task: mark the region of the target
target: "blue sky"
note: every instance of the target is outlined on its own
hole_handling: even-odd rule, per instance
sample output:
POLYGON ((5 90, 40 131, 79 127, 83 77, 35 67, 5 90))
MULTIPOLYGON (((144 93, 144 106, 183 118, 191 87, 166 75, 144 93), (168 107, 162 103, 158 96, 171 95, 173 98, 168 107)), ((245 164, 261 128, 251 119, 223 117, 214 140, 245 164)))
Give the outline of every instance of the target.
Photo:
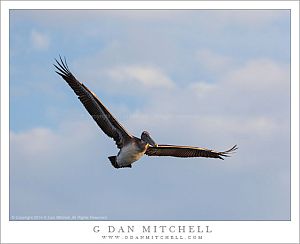
POLYGON ((286 10, 211 10, 133 11, 33 10, 10 10, 10 216, 93 216, 104 217, 109 220, 287 220, 290 216, 290 13, 286 10), (189 159, 144 157, 133 165, 132 169, 115 170, 106 158, 117 153, 114 142, 104 135, 82 106, 72 91, 54 71, 53 63, 60 53, 67 58, 69 67, 75 76, 93 91, 129 131, 137 136, 144 130, 148 130, 157 143, 200 146, 222 151, 237 143, 239 147, 237 153, 224 161, 204 158, 189 159))

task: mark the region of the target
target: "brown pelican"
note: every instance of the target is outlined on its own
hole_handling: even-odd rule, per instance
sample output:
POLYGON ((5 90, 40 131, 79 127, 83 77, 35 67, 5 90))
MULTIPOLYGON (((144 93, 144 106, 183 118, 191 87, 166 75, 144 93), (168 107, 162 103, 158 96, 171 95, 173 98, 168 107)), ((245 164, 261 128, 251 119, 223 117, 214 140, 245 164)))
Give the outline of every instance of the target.
POLYGON ((93 92, 88 89, 84 84, 78 81, 70 71, 64 58, 64 62, 60 56, 60 62, 55 59, 56 63, 54 65, 57 69, 56 73, 60 75, 68 84, 73 90, 81 102, 95 121, 105 134, 113 139, 120 150, 117 155, 108 157, 112 165, 116 168, 132 167, 132 163, 140 159, 145 154, 149 156, 161 156, 184 157, 200 157, 217 158, 222 159, 237 149, 236 145, 226 151, 220 152, 203 148, 186 146, 164 145, 157 145, 153 139, 152 139, 147 131, 142 132, 141 138, 137 138, 126 131, 126 130, 116 119, 102 103, 93 92))

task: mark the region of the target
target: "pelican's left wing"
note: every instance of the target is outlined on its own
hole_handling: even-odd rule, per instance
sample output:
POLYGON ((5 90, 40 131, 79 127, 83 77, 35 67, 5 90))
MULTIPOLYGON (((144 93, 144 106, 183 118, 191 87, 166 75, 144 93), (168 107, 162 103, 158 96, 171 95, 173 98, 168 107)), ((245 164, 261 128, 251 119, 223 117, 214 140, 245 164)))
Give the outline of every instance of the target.
POLYGON ((77 80, 70 71, 67 65, 65 60, 63 61, 60 57, 60 62, 56 61, 57 64, 53 64, 57 69, 56 73, 60 75, 69 85, 73 90, 78 97, 81 102, 92 117, 105 134, 114 139, 119 149, 123 146, 126 141, 131 139, 132 135, 128 133, 125 129, 116 119, 102 103, 96 95, 91 91, 82 83, 77 80))
POLYGON ((228 157, 230 153, 231 153, 237 149, 237 145, 233 146, 233 147, 226 151, 220 152, 208 149, 202 148, 185 146, 165 145, 159 145, 155 147, 150 146, 146 151, 145 154, 149 156, 162 156, 183 157, 203 157, 214 158, 218 158, 223 160, 223 157, 228 157))

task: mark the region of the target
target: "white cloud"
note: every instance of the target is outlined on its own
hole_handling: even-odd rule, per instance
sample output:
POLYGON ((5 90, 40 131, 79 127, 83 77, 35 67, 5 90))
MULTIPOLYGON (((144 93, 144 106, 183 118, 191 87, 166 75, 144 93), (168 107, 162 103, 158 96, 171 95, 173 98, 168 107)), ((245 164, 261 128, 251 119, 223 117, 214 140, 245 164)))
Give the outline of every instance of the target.
POLYGON ((32 45, 35 49, 42 50, 48 49, 48 48, 50 44, 50 40, 47 34, 34 30, 32 30, 31 35, 31 39, 32 45))
MULTIPOLYGON (((86 154, 85 148, 89 147, 93 148, 97 147, 97 133, 99 130, 92 119, 87 116, 85 121, 81 120, 71 121, 72 120, 64 121, 57 129, 41 128, 34 128, 24 131, 18 132, 10 131, 10 137, 11 153, 13 162, 17 163, 21 160, 25 164, 33 166, 37 163, 45 166, 45 164, 61 163, 60 160, 64 156, 65 152, 69 156, 73 155, 73 150, 76 151, 83 150, 82 154, 86 154)), ((100 139, 107 139, 109 144, 109 139, 100 136, 100 139)))
POLYGON ((189 84, 186 89, 189 92, 194 93, 198 95, 203 95, 209 93, 211 93, 215 91, 216 88, 217 90, 217 85, 215 84, 210 83, 206 82, 194 82, 190 84, 189 84))
POLYGON ((233 70, 224 78, 229 85, 229 83, 242 91, 248 90, 246 92, 256 92, 260 91, 265 92, 275 92, 282 91, 282 88, 289 92, 289 85, 290 81, 289 68, 286 64, 277 63, 269 59, 262 58, 260 59, 249 60, 246 64, 239 68, 233 70))
POLYGON ((147 89, 150 88, 172 88, 174 85, 171 79, 168 78, 162 71, 157 68, 150 67, 144 66, 122 66, 124 67, 119 67, 111 69, 107 72, 111 79, 121 83, 128 82, 130 85, 135 86, 135 85, 140 86, 147 89))
POLYGON ((24 154, 23 156, 25 155, 30 156, 38 154, 44 154, 49 153, 49 151, 53 146, 55 141, 57 141, 57 135, 53 134, 51 130, 47 128, 33 128, 32 130, 22 133, 17 133, 11 132, 10 134, 10 138, 11 142, 19 151, 18 153, 24 154))

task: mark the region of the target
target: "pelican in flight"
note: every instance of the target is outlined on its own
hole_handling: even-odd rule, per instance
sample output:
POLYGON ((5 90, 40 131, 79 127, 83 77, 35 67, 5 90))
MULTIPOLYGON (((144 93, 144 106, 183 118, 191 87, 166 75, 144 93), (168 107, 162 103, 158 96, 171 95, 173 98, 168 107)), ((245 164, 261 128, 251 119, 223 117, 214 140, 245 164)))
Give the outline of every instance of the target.
POLYGON ((114 140, 119 150, 117 155, 108 157, 113 167, 118 168, 132 167, 132 163, 138 160, 145 154, 149 156, 165 156, 180 157, 184 158, 189 157, 202 157, 223 159, 223 157, 228 157, 230 153, 231 153, 237 149, 237 144, 228 150, 220 152, 203 148, 187 146, 165 145, 157 145, 150 135, 147 131, 143 131, 140 138, 135 137, 128 132, 126 130, 109 111, 95 94, 91 91, 82 83, 78 81, 69 69, 65 58, 64 62, 60 56, 60 62, 55 59, 56 63, 54 65, 57 69, 55 72, 63 78, 73 90, 88 112, 106 135, 114 140))

